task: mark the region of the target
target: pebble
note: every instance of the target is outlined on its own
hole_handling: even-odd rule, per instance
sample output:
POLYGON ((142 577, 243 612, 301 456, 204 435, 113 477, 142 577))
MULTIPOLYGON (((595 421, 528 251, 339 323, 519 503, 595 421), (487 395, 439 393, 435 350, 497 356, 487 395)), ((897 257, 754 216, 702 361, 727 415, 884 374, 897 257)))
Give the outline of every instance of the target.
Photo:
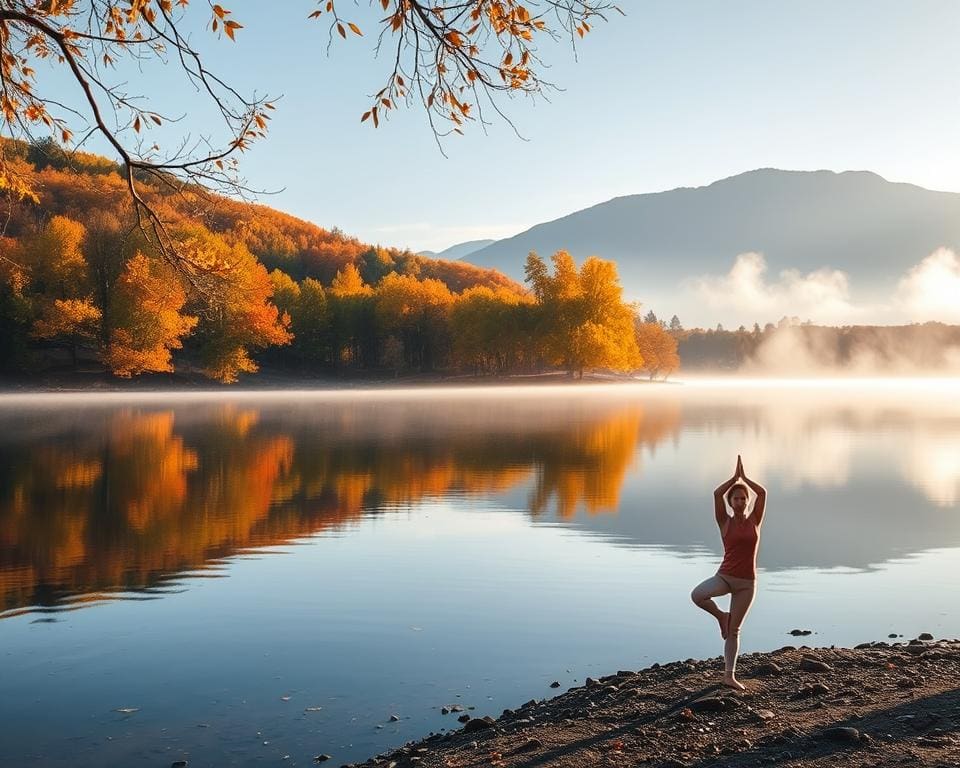
POLYGON ((537 738, 531 738, 516 748, 515 752, 523 752, 541 749, 543 745, 542 741, 537 738))
POLYGON ((721 712, 728 708, 727 700, 716 696, 706 696, 689 703, 689 708, 696 712, 721 712))
POLYGON ((804 685, 799 688, 794 695, 794 698, 805 698, 817 695, 822 695, 828 693, 831 689, 823 683, 815 683, 808 685, 804 685))
POLYGON ((836 742, 843 743, 859 743, 860 739, 860 733, 856 728, 848 727, 834 727, 823 730, 822 734, 823 738, 836 742))
POLYGON ((809 656, 806 656, 801 659, 800 665, 800 669, 804 671, 815 672, 829 672, 834 671, 832 667, 824 662, 809 656))
POLYGON ((771 662, 767 662, 757 667, 754 674, 761 676, 777 676, 781 675, 783 671, 781 667, 775 663, 771 662))

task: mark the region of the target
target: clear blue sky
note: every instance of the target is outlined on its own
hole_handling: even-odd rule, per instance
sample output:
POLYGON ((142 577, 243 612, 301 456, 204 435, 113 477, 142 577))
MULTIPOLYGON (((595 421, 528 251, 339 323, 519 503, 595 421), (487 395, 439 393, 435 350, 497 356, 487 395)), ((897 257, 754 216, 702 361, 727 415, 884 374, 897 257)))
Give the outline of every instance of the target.
MULTIPOLYGON (((599 25, 579 46, 577 62, 568 44, 546 52, 553 66, 548 76, 565 89, 534 105, 522 98, 505 103, 525 141, 503 123, 444 141, 448 158, 440 154, 422 112, 415 107, 396 114, 376 131, 358 119, 389 70, 388 58, 373 58, 375 15, 366 5, 343 4, 341 12, 360 23, 367 35, 335 42, 326 55, 326 25, 305 20, 316 6, 307 0, 234 0, 225 4, 244 26, 232 45, 198 29, 193 36, 213 69, 243 90, 283 94, 270 135, 244 158, 244 170, 253 187, 284 190, 262 201, 327 227, 336 226, 369 242, 436 250, 467 239, 505 236, 618 195, 698 185, 754 168, 769 166, 793 169, 869 169, 889 179, 960 192, 960 56, 957 51, 960 5, 953 0, 815 0, 784 3, 760 0, 720 3, 710 0, 623 0, 627 15, 599 25)), ((200 100, 167 69, 127 73, 130 92, 160 89, 160 105, 187 114, 192 130, 201 134, 209 124, 200 100)), ((205 22, 208 10, 198 2, 189 15, 205 22)))

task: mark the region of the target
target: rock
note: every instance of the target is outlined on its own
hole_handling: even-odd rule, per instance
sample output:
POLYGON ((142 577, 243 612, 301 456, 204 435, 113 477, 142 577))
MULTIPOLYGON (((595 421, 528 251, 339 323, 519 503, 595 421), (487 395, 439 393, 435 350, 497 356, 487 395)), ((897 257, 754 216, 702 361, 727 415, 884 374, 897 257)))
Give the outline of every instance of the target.
POLYGON ((442 707, 440 711, 442 715, 446 715, 450 713, 451 710, 447 707, 446 706, 442 707))
POLYGON ((389 720, 391 722, 398 722, 400 719, 400 717, 394 714, 390 715, 389 720))
POLYGON ((813 683, 815 684, 803 685, 797 690, 793 696, 793 698, 806 698, 818 695, 829 693, 829 687, 822 683, 813 683))
POLYGON ((559 688, 561 684, 560 683, 559 681, 553 681, 550 685, 549 687, 554 688, 559 688))
POLYGON ((494 720, 488 716, 480 718, 472 718, 465 723, 463 730, 464 732, 469 733, 490 729, 494 727, 494 720))
POLYGON ((171 768, 187 768, 189 762, 185 760, 174 761, 171 765, 171 768))
POLYGON ((897 638, 899 636, 895 633, 890 633, 889 635, 888 633, 888 638, 893 639, 897 638))
POLYGON ((454 704, 449 706, 450 713, 451 712, 462 712, 464 711, 464 707, 458 704, 454 704))
POLYGON ((542 748, 543 744, 541 740, 537 738, 531 738, 516 748, 514 751, 518 753, 536 750, 542 748))
POLYGON ((860 650, 872 648, 874 644, 871 642, 864 642, 866 643, 861 643, 855 646, 855 650, 860 650))
POLYGON ((775 663, 771 662, 767 662, 758 666, 754 673, 755 675, 762 676, 777 676, 781 675, 783 671, 781 667, 775 663))
POLYGON ((800 666, 800 670, 811 672, 829 672, 834 671, 832 667, 824 662, 809 656, 805 656, 801 659, 800 666))
POLYGON ((925 632, 918 635, 918 639, 922 641, 930 641, 934 640, 934 636, 931 633, 925 632))
POLYGON ((471 718, 472 717, 468 714, 462 714, 457 718, 459 722, 464 723, 468 722, 471 718))
POLYGON ((860 733, 856 728, 848 727, 833 727, 825 729, 822 733, 822 737, 828 740, 839 743, 846 743, 851 744, 860 742, 860 733))
POLYGON ((689 708, 696 712, 721 712, 728 708, 727 700, 716 696, 706 696, 690 702, 689 708))
POLYGON ((585 682, 585 686, 589 688, 591 687, 595 687, 600 685, 599 681, 593 678, 587 677, 585 682))
POLYGON ((764 709, 756 710, 753 713, 757 719, 764 722, 769 721, 775 718, 776 716, 774 712, 770 710, 764 709))
POLYGON ((314 757, 314 762, 319 763, 323 763, 333 758, 329 754, 320 754, 314 757))
POLYGON ((795 628, 789 632, 790 635, 795 636, 808 636, 812 634, 812 630, 806 629, 797 629, 795 628))

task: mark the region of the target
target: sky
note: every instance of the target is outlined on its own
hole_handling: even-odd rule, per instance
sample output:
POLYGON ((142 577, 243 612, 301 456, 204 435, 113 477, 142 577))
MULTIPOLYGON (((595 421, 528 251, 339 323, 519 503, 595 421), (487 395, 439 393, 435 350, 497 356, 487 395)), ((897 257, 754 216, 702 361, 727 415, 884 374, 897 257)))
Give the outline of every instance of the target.
MULTIPOLYGON (((444 140, 442 154, 420 108, 414 106, 397 112, 377 130, 358 120, 390 70, 389 56, 374 56, 376 14, 365 3, 340 5, 340 14, 359 23, 366 35, 327 45, 326 24, 305 18, 317 6, 307 0, 233 0, 225 4, 243 25, 234 44, 201 29, 209 16, 205 5, 195 1, 188 12, 194 40, 212 69, 245 93, 282 94, 268 137, 244 156, 242 169, 252 187, 270 191, 262 203, 382 245, 438 250, 468 239, 504 237, 616 196, 701 185, 754 168, 866 170, 933 189, 960 191, 960 66, 955 41, 960 22, 960 5, 952 0, 851 0, 828 2, 623 0, 626 16, 599 23, 574 52, 569 42, 547 46, 548 78, 562 87, 547 100, 507 99, 503 105, 521 135, 502 122, 444 140)), ((149 94, 158 108, 187 118, 160 131, 207 133, 216 127, 208 105, 171 68, 117 72, 129 92, 149 94)), ((67 101, 76 94, 72 82, 48 79, 67 101)))

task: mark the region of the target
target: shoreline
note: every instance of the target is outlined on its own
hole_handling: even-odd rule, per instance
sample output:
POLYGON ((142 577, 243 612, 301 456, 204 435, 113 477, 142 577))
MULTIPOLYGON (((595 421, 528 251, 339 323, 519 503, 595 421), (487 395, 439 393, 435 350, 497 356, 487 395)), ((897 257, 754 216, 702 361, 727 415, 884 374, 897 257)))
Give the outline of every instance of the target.
MULTIPOLYGON (((719 685, 723 659, 686 660, 608 675, 548 699, 530 701, 516 710, 505 710, 498 718, 461 714, 462 727, 414 741, 362 762, 344 765, 390 768, 545 768, 641 765, 656 768, 744 768, 751 766, 846 766, 864 768, 898 765, 948 767, 960 764, 960 640, 913 639, 909 643, 884 641, 860 644, 854 648, 787 646, 771 652, 741 655, 737 674, 748 689, 741 693, 719 685)), ((317 763, 332 759, 329 755, 317 755, 317 763)))
POLYGON ((653 385, 680 386, 679 380, 650 380, 645 376, 634 377, 615 374, 585 374, 582 379, 574 378, 563 372, 488 376, 425 374, 386 378, 362 377, 311 377, 264 373, 244 379, 232 384, 221 384, 201 376, 167 375, 142 376, 131 380, 118 379, 107 374, 82 372, 42 377, 0 377, 0 395, 125 393, 140 394, 175 393, 226 393, 302 391, 334 392, 469 388, 478 390, 523 387, 587 387, 599 385, 653 385))

